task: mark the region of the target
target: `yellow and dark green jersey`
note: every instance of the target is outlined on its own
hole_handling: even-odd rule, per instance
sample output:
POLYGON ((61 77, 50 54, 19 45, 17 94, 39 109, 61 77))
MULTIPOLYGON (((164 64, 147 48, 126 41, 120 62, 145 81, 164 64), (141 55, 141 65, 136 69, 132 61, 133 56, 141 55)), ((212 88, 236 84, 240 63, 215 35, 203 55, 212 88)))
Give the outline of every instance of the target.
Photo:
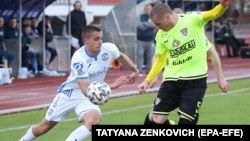
POLYGON ((188 80, 202 78, 207 76, 207 72, 208 68, 207 63, 207 51, 211 46, 205 34, 204 27, 207 22, 203 18, 201 12, 190 12, 179 15, 179 19, 176 25, 171 30, 167 31, 159 30, 156 36, 156 54, 162 54, 167 52, 167 59, 163 75, 163 80, 188 80))

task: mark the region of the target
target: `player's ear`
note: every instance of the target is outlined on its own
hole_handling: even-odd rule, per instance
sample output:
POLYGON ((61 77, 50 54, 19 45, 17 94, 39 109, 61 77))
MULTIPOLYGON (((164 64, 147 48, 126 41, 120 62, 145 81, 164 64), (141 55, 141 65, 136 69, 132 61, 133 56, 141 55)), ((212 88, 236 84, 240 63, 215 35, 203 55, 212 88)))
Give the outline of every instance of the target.
POLYGON ((89 40, 86 38, 82 37, 82 41, 86 44, 86 42, 89 40))
POLYGON ((165 16, 165 17, 169 22, 170 18, 170 14, 166 13, 165 16))

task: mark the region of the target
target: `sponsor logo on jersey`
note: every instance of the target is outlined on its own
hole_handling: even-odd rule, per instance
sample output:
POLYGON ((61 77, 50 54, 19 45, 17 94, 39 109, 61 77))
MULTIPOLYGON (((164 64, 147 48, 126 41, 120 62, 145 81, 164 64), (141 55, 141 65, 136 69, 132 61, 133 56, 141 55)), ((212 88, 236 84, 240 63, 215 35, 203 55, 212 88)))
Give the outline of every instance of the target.
POLYGON ((102 70, 96 71, 92 73, 89 74, 89 77, 94 78, 99 77, 107 73, 108 69, 107 67, 104 67, 102 70))
POLYGON ((175 49, 171 50, 170 51, 170 57, 175 58, 176 58, 180 55, 185 53, 195 48, 195 42, 196 41, 192 40, 175 49))

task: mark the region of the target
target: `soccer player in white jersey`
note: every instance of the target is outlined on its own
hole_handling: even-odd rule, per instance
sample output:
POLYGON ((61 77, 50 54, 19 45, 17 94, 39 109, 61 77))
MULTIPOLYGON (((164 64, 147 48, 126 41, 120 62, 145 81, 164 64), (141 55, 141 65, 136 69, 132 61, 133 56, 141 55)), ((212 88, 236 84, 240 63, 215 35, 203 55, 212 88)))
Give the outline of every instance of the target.
POLYGON ((40 123, 29 128, 25 134, 19 141, 33 141, 38 137, 46 133, 60 122, 64 120, 65 116, 71 112, 75 112, 78 117, 79 121, 84 124, 76 129, 67 137, 66 141, 82 141, 91 135, 92 125, 96 125, 100 123, 101 117, 101 112, 99 106, 92 103, 89 100, 86 96, 86 92, 88 87, 90 83, 96 80, 100 81, 104 81, 106 74, 109 69, 110 64, 112 59, 115 58, 124 65, 131 69, 132 73, 127 76, 121 76, 116 79, 113 83, 109 84, 111 89, 117 88, 123 84, 127 84, 132 83, 137 79, 139 72, 132 61, 130 60, 128 56, 123 53, 119 51, 115 44, 111 43, 103 43, 102 40, 103 37, 101 29, 95 26, 89 25, 84 28, 82 33, 82 37, 85 45, 76 51, 73 56, 71 62, 71 71, 69 76, 67 80, 58 87, 57 93, 50 107, 49 107, 45 116, 40 123))

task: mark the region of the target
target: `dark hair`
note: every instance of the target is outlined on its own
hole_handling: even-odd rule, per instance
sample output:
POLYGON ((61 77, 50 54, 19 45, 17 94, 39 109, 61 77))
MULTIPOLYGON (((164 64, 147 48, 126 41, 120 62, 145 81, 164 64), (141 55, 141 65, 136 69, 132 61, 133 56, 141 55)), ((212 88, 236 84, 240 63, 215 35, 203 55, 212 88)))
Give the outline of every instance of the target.
POLYGON ((16 19, 17 21, 17 17, 13 16, 12 15, 9 19, 9 20, 16 19))
POLYGON ((77 3, 81 3, 82 2, 78 0, 74 2, 73 7, 74 5, 74 8, 77 3))
POLYGON ((30 25, 26 24, 25 24, 21 27, 24 29, 27 27, 32 27, 30 25))
POLYGON ((82 32, 82 37, 85 38, 89 38, 94 31, 101 32, 101 29, 98 27, 93 25, 89 25, 85 27, 82 32))
POLYGON ((24 34, 26 34, 25 29, 26 31, 26 28, 30 27, 31 29, 31 26, 27 24, 25 24, 22 26, 22 30, 24 34))
POLYGON ((23 18, 22 16, 22 21, 25 20, 29 19, 29 18, 24 16, 23 18))

